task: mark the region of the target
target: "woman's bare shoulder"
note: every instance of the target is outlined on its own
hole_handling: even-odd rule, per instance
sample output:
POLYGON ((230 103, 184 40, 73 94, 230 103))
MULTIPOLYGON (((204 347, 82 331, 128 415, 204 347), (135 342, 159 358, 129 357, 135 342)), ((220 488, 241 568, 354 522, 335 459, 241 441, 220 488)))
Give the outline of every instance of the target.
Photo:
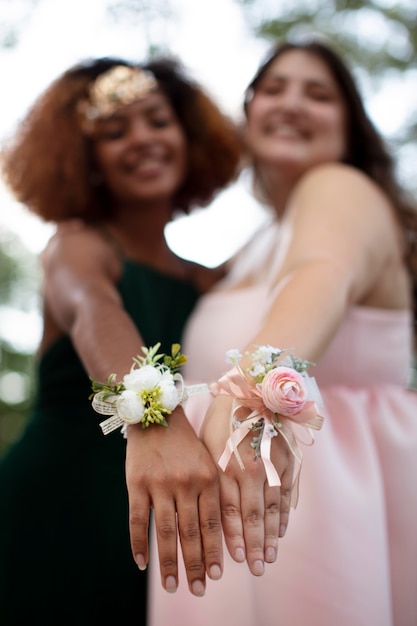
POLYGON ((366 174, 357 168, 347 164, 331 162, 318 165, 307 172, 299 181, 294 191, 294 194, 300 193, 300 194, 313 192, 330 193, 335 193, 339 194, 341 199, 344 197, 340 194, 347 192, 348 196, 357 192, 376 197, 385 204, 389 204, 388 198, 382 189, 366 174))
POLYGON ((121 260, 117 250, 98 228, 91 226, 79 220, 72 220, 67 222, 63 222, 58 225, 56 230, 47 243, 41 257, 43 267, 45 271, 55 264, 64 263, 87 268, 93 265, 101 265, 116 275, 120 272, 121 260))

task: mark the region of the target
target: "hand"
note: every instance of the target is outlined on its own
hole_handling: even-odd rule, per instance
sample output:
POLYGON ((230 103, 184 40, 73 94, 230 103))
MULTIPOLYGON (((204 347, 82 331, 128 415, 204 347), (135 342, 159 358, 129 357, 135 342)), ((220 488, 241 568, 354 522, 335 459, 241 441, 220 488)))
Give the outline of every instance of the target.
MULTIPOLYGON (((282 487, 272 487, 268 485, 262 460, 254 460, 254 449, 250 446, 251 438, 249 434, 239 446, 239 451, 245 470, 241 469, 233 454, 224 473, 219 467, 220 492, 223 528, 226 544, 234 561, 243 562, 246 558, 251 574, 262 575, 264 571, 264 562, 271 563, 276 560, 278 549, 278 538, 284 536, 289 518, 290 502, 294 465, 294 459, 284 439, 279 436, 273 438, 271 444, 271 458, 280 477, 282 487)), ((225 395, 219 395, 213 401, 208 411, 200 436, 216 461, 220 458, 230 433, 230 424, 231 398, 225 395)))
POLYGON ((135 561, 144 570, 148 562, 148 525, 150 508, 154 509, 162 585, 167 591, 174 592, 178 585, 177 546, 179 537, 190 591, 197 596, 205 594, 206 574, 213 579, 221 578, 223 566, 221 520, 219 494, 218 473, 209 453, 188 422, 181 408, 177 408, 168 419, 169 427, 153 426, 143 430, 140 425, 128 426, 126 466, 126 477, 129 496, 131 545, 135 561))

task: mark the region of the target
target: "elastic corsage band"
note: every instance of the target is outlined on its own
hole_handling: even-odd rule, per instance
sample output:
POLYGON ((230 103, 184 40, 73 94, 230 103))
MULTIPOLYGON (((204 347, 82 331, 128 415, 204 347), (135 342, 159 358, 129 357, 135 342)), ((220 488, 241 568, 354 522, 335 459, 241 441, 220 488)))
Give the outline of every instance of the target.
POLYGON ((171 356, 156 353, 162 344, 158 343, 151 348, 141 347, 144 355, 133 358, 134 362, 129 373, 123 377, 123 382, 117 382, 115 374, 110 375, 105 383, 99 382, 92 379, 92 406, 97 413, 110 416, 99 425, 105 435, 120 427, 125 430, 126 425, 140 423, 144 429, 153 424, 168 426, 165 417, 171 414, 174 409, 191 395, 200 392, 209 391, 209 387, 203 384, 186 387, 178 370, 186 361, 186 357, 180 351, 180 344, 172 344, 171 356))
POLYGON ((218 462, 224 471, 233 453, 241 468, 245 469, 238 450, 238 444, 250 433, 254 433, 251 444, 255 452, 255 461, 260 457, 264 464, 269 486, 277 486, 281 484, 279 476, 270 458, 271 438, 280 434, 287 443, 298 464, 291 496, 291 504, 294 508, 298 502, 299 478, 302 460, 302 453, 297 443, 311 445, 314 441, 314 436, 310 429, 318 430, 322 427, 323 419, 319 414, 319 408, 322 404, 321 396, 315 379, 307 374, 308 361, 297 359, 289 352, 268 345, 258 347, 254 353, 245 353, 250 360, 250 365, 243 370, 238 364, 242 356, 238 350, 229 350, 226 354, 228 362, 235 366, 226 373, 211 390, 215 393, 225 393, 233 398, 231 417, 231 434, 226 444, 225 449, 218 462), (301 425, 309 434, 309 441, 304 441, 297 429, 301 425))

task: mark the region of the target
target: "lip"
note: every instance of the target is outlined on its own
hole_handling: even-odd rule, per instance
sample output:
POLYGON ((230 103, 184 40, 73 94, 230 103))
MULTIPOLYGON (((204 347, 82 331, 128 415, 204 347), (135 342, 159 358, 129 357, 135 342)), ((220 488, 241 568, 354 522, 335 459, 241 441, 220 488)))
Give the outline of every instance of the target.
POLYGON ((309 139, 309 133, 307 133, 306 129, 300 127, 296 125, 285 123, 274 122, 270 122, 265 125, 265 133, 273 136, 279 138, 292 140, 305 139, 309 139))
POLYGON ((130 175, 132 175, 139 179, 150 179, 159 176, 164 170, 166 166, 166 160, 159 156, 160 155, 141 157, 129 163, 126 167, 126 172, 130 175))

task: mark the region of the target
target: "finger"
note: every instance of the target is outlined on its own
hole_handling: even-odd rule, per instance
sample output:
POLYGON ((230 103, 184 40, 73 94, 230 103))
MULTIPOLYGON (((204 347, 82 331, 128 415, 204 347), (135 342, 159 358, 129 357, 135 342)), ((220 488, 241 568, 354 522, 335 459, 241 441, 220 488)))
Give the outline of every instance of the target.
POLYGON ((206 570, 209 577, 214 580, 220 579, 223 571, 223 560, 222 529, 219 496, 219 488, 217 484, 214 487, 205 489, 202 493, 199 500, 199 507, 200 525, 203 547, 203 553, 206 570))
POLYGON ((198 502, 196 498, 191 501, 186 502, 188 496, 182 496, 176 503, 178 515, 178 527, 181 546, 189 588, 192 594, 196 596, 203 596, 205 592, 205 567, 198 509, 198 502))
POLYGON ((245 561, 246 555, 245 543, 241 511, 240 489, 236 481, 224 474, 220 473, 220 495, 223 532, 227 548, 230 555, 235 561, 241 563, 245 561))
POLYGON ((244 536, 246 548, 246 559, 250 570, 252 574, 259 576, 264 573, 264 542, 265 538, 264 515, 265 511, 264 494, 264 490, 259 488, 259 478, 257 474, 259 471, 258 461, 252 460, 251 463, 247 463, 246 470, 250 474, 254 474, 241 485, 241 505, 244 536))
POLYGON ((281 538, 285 536, 289 521, 291 498, 293 483, 293 464, 290 464, 284 471, 281 476, 281 488, 279 508, 279 537, 281 538))
POLYGON ((275 437, 272 443, 271 450, 271 458, 280 476, 281 486, 280 490, 279 513, 279 537, 284 537, 289 521, 289 517, 294 476, 294 471, 295 463, 294 456, 283 437, 275 437))
POLYGON ((141 497, 137 492, 134 498, 129 492, 129 527, 131 548, 134 559, 140 570, 145 570, 147 566, 149 557, 148 531, 149 529, 150 502, 147 496, 141 497))
POLYGON ((158 506, 154 504, 154 515, 160 567, 161 583, 164 589, 171 593, 175 592, 178 587, 178 562, 177 547, 178 541, 177 522, 175 504, 171 499, 167 498, 164 503, 158 502, 158 506))
POLYGON ((264 520, 265 536, 265 545, 264 558, 267 563, 272 563, 276 561, 278 550, 278 541, 280 522, 280 513, 281 509, 280 504, 280 487, 270 487, 266 481, 264 490, 265 512, 264 520))

